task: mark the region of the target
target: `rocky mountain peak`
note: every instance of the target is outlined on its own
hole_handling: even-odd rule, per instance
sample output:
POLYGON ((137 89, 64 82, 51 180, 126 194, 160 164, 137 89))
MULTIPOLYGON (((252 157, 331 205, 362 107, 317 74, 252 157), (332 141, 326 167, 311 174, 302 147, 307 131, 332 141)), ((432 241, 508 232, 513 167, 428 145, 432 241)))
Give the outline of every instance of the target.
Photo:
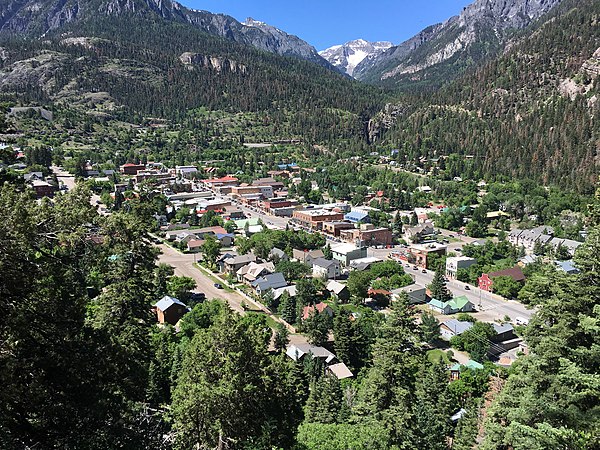
POLYGON ((354 69, 366 58, 374 57, 394 45, 390 42, 384 41, 370 42, 363 39, 357 39, 348 42, 342 45, 336 45, 318 53, 337 68, 353 77, 354 69))
MULTIPOLYGON (((412 80, 427 78, 426 72, 431 68, 468 54, 474 44, 481 44, 481 47, 495 48, 502 47, 505 43, 510 30, 516 30, 524 28, 559 4, 562 0, 475 0, 458 15, 450 18, 445 22, 428 27, 412 38, 373 57, 367 58, 356 67, 354 73, 355 77, 362 80, 378 81, 408 77, 412 80)), ((476 57, 483 58, 488 55, 480 52, 476 57)))

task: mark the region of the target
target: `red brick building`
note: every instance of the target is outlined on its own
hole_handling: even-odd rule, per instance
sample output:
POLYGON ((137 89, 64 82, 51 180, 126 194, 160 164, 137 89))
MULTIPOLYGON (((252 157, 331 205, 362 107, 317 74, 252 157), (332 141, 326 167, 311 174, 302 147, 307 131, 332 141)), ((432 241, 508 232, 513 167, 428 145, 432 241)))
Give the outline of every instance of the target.
POLYGON ((493 292, 493 278, 495 277, 506 276, 510 277, 515 281, 523 283, 525 280, 525 276, 519 266, 516 266, 512 268, 494 272, 487 274, 483 273, 478 279, 478 287, 484 291, 493 292))
POLYGON ((142 164, 138 164, 129 163, 122 165, 120 168, 120 172, 125 175, 137 175, 137 171, 145 170, 146 166, 142 164))

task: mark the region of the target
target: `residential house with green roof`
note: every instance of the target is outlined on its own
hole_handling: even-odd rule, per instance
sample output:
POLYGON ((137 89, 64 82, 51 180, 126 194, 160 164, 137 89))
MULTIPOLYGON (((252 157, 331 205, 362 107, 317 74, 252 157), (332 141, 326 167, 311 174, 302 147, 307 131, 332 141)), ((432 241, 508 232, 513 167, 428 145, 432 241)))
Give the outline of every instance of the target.
POLYGON ((436 299, 432 299, 428 304, 432 310, 445 315, 458 313, 461 312, 470 312, 474 310, 473 304, 468 299, 466 296, 462 295, 454 298, 452 300, 445 302, 440 301, 436 299))

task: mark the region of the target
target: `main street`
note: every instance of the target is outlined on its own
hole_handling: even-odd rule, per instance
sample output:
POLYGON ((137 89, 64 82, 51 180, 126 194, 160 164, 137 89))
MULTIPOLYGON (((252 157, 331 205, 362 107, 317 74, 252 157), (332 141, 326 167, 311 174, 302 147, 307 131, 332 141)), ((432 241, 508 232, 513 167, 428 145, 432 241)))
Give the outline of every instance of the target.
MULTIPOLYGON (((527 309, 524 305, 516 301, 507 300, 497 295, 481 290, 474 286, 469 285, 469 289, 465 289, 467 283, 451 280, 446 284, 454 296, 465 295, 478 311, 474 314, 478 319, 488 321, 503 320, 506 315, 513 321, 518 317, 529 319, 535 311, 527 309)), ((246 213, 259 218, 267 225, 275 225, 283 230, 289 222, 289 218, 271 216, 257 209, 238 204, 241 209, 246 213)), ((428 270, 423 273, 423 269, 413 270, 413 266, 404 264, 404 270, 412 276, 416 283, 425 286, 430 285, 435 272, 428 270)), ((443 236, 459 240, 448 244, 449 251, 459 252, 464 244, 472 243, 476 239, 460 235, 447 230, 440 230, 443 236)), ((374 256, 384 260, 395 248, 378 249, 369 247, 367 256, 374 256)))

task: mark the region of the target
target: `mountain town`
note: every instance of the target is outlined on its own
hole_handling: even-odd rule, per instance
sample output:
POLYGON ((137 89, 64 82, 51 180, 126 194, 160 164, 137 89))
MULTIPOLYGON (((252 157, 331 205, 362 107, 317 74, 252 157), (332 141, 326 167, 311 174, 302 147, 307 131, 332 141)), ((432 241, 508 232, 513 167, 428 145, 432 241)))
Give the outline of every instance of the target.
POLYGON ((399 44, 359 39, 318 51, 300 38, 261 21, 195 10, 171 1, 138 0, 22 1, 0 6, 0 186, 1 305, 6 317, 0 326, 0 378, 6 387, 0 395, 0 449, 257 449, 330 450, 389 449, 459 450, 592 449, 600 447, 599 320, 600 204, 598 94, 600 67, 599 2, 591 0, 475 1, 456 15, 399 44))

